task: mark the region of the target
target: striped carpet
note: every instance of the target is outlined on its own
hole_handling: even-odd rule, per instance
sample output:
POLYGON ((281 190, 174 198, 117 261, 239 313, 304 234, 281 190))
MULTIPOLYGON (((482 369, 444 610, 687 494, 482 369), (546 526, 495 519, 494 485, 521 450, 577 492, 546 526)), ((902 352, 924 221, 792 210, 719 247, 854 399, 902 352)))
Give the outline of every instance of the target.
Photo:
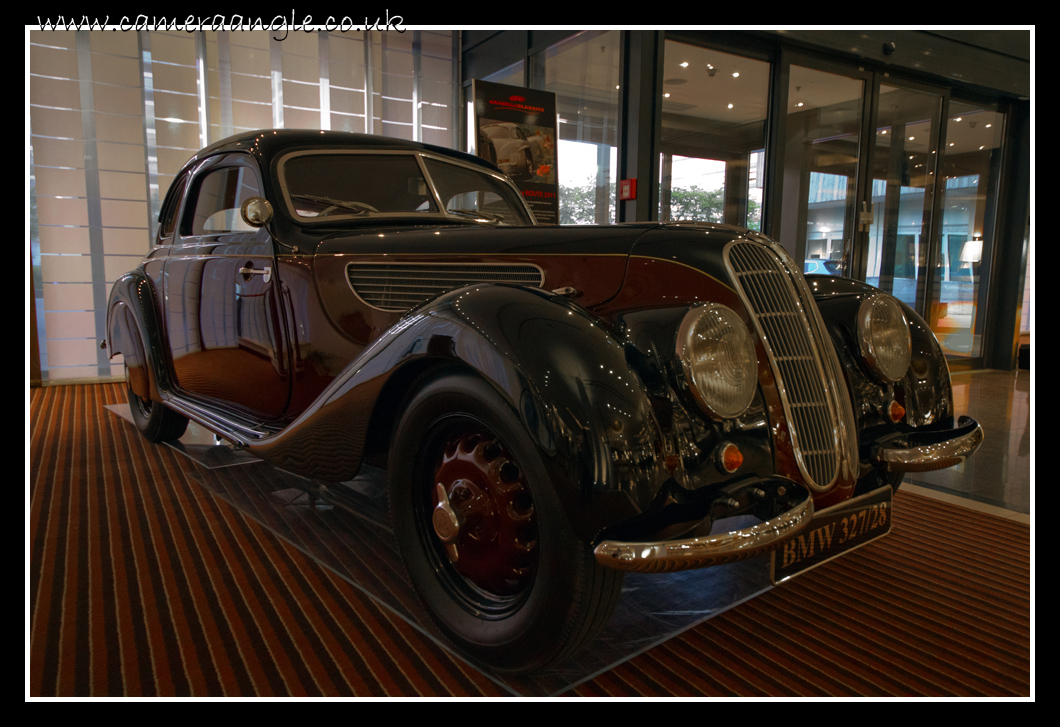
MULTIPOLYGON (((102 407, 125 402, 120 384, 35 388, 30 395, 28 574, 28 696, 510 696, 510 692, 452 655, 383 606, 211 490, 194 464, 169 448, 145 443, 131 426, 102 407)), ((1027 696, 1031 695, 1029 531, 1028 527, 901 491, 897 493, 893 534, 723 613, 565 692, 569 696, 1027 696)))

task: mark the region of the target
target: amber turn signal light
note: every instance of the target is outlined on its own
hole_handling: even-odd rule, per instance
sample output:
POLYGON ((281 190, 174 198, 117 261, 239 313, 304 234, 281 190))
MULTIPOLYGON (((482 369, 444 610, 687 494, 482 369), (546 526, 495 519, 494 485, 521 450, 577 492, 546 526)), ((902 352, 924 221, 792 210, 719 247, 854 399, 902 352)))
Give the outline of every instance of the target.
POLYGON ((742 453, 736 445, 729 443, 723 446, 719 454, 718 464, 723 471, 730 474, 735 472, 743 463, 743 457, 742 453))
POLYGON ((888 414, 892 422, 898 423, 905 416, 905 410, 903 406, 896 401, 892 401, 888 409, 888 414))

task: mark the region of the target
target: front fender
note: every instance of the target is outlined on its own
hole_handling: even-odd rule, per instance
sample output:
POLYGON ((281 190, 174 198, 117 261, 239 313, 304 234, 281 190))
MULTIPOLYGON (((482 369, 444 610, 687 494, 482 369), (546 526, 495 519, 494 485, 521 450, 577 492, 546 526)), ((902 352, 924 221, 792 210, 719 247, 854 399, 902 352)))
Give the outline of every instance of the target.
POLYGON ((884 399, 893 394, 906 409, 905 423, 917 427, 948 419, 954 413, 951 383, 945 356, 928 324, 908 305, 896 298, 909 324, 912 348, 910 366, 904 377, 889 387, 880 385, 866 371, 860 359, 857 331, 857 312, 865 297, 883 292, 864 282, 827 276, 806 276, 844 368, 853 397, 860 430, 888 423, 880 414, 887 403, 884 399))
POLYGON ((160 401, 165 398, 162 392, 170 390, 170 378, 165 363, 166 348, 151 282, 141 270, 135 270, 119 277, 112 288, 108 305, 107 322, 107 345, 109 358, 121 353, 128 369, 129 384, 135 394, 143 398, 160 401))
POLYGON ((482 284, 455 290, 408 314, 378 339, 340 375, 303 415, 277 436, 250 445, 250 450, 280 467, 311 478, 337 482, 353 477, 359 469, 370 424, 399 419, 399 411, 373 418, 380 395, 391 379, 409 367, 456 365, 474 371, 498 391, 531 435, 578 533, 587 540, 605 526, 634 515, 649 504, 667 476, 660 461, 660 430, 643 384, 627 363, 625 345, 586 311, 565 298, 517 286, 482 284))

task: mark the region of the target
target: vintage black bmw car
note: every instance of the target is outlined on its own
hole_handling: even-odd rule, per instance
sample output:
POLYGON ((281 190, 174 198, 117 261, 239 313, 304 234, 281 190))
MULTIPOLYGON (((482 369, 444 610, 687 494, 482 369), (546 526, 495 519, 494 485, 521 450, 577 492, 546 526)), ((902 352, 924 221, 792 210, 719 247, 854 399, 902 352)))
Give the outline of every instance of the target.
POLYGON ((386 464, 393 524, 409 575, 441 634, 466 654, 500 671, 529 671, 573 652, 607 622, 626 570, 662 571, 709 566, 773 551, 776 568, 839 551, 886 529, 892 492, 907 471, 943 468, 963 461, 982 441, 978 423, 955 415, 946 362, 930 329, 909 307, 864 283, 832 277, 807 277, 778 244, 755 232, 717 225, 686 223, 569 227, 537 226, 514 185, 488 161, 423 144, 335 132, 261 131, 232 137, 200 151, 177 176, 163 204, 155 247, 138 268, 117 280, 110 298, 106 347, 125 358, 130 405, 139 430, 152 442, 178 438, 191 419, 309 483, 347 482, 366 461, 386 464), (852 515, 830 525, 813 516, 846 502, 852 515))

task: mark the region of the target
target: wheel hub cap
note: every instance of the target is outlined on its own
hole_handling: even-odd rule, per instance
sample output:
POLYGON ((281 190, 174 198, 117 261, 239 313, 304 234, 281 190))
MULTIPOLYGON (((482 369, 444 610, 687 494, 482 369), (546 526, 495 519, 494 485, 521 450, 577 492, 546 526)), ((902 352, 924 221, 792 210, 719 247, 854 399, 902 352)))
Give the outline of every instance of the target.
POLYGON ((449 561, 462 576, 479 588, 493 594, 508 596, 521 592, 532 581, 537 561, 537 533, 535 512, 530 490, 522 470, 502 443, 490 434, 466 433, 448 442, 436 471, 432 516, 433 531, 444 547, 449 561))

